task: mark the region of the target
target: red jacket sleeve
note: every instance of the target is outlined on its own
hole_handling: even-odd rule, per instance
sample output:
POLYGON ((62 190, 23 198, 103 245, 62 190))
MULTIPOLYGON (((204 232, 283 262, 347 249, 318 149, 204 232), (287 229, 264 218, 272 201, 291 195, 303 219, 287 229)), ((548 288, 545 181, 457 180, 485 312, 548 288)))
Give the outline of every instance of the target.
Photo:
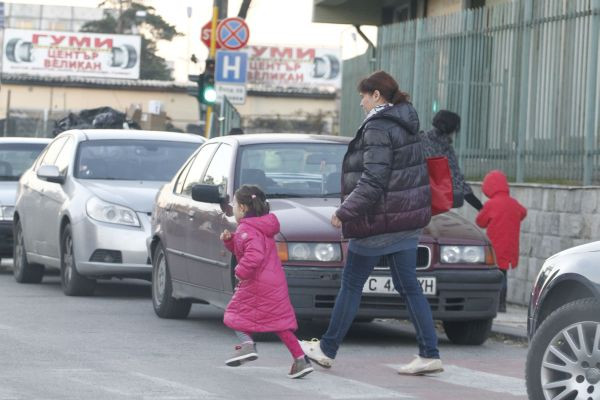
POLYGON ((232 232, 231 237, 229 240, 225 240, 223 241, 226 248, 232 253, 234 253, 235 249, 234 248, 234 240, 235 234, 233 233, 232 232))
POLYGON ((476 223, 479 227, 483 228, 487 228, 489 224, 491 218, 490 217, 490 209, 489 202, 484 205, 482 209, 478 214, 476 218, 476 223))
POLYGON ((255 275, 256 271, 262 264, 265 256, 265 248, 264 237, 260 235, 246 232, 247 236, 243 240, 242 256, 235 269, 235 275, 242 280, 246 280, 250 279, 255 275))
POLYGON ((527 215, 527 209, 520 204, 519 204, 522 213, 521 220, 525 219, 527 215))

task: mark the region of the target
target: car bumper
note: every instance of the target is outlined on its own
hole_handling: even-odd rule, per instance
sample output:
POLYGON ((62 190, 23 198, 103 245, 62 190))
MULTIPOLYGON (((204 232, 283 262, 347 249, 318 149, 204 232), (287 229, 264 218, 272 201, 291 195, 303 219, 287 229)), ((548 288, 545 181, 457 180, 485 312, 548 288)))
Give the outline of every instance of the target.
MULTIPOLYGON (((502 273, 496 269, 487 270, 464 270, 418 271, 418 277, 435 277, 437 284, 436 295, 427 296, 435 320, 453 321, 495 318, 497 311, 499 294, 502 284, 502 273)), ((307 268, 290 266, 285 267, 291 299, 299 318, 328 318, 332 311, 337 293, 341 284, 342 268, 307 268)), ((400 295, 376 294, 363 294, 357 318, 396 318, 405 319, 409 316, 406 304, 400 295)), ((389 272, 374 272, 371 276, 389 276, 389 272)))
POLYGON ((101 223, 86 218, 73 226, 74 245, 78 271, 82 275, 99 277, 106 276, 140 277, 149 278, 152 270, 146 246, 146 240, 150 234, 150 222, 147 214, 137 213, 141 223, 141 227, 131 227, 101 223), (111 261, 107 262, 106 254, 113 256, 111 261), (78 238, 85 238, 85 240, 78 240, 78 238))
POLYGON ((0 221, 0 258, 13 258, 13 221, 0 221))

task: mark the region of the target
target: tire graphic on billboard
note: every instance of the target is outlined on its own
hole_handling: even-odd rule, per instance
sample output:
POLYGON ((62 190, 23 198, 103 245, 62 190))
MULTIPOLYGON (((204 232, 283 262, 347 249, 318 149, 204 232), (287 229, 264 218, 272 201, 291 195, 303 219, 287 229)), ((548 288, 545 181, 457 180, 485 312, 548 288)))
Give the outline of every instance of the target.
POLYGON ((327 80, 332 80, 337 78, 340 73, 341 67, 340 61, 337 57, 333 55, 328 54, 321 56, 315 57, 312 71, 311 72, 312 77, 327 80))
POLYGON ((125 44, 119 47, 115 47, 112 49, 111 62, 111 67, 119 67, 125 69, 130 69, 136 66, 138 59, 138 55, 136 49, 130 45, 125 44))
POLYGON ((33 56, 32 52, 33 46, 31 42, 25 41, 19 38, 15 38, 7 41, 5 53, 7 57, 10 61, 15 63, 28 62, 33 62, 33 56))

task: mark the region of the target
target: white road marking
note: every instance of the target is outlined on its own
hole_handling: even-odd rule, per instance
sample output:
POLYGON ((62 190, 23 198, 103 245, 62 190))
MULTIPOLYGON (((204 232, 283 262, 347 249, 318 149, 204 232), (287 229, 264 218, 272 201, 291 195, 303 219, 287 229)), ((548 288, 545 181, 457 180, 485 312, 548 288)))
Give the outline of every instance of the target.
MULTIPOLYGON (((524 379, 489 373, 453 365, 444 365, 444 370, 441 374, 429 376, 429 379, 434 379, 442 382, 476 389, 517 396, 527 396, 526 389, 526 384, 524 379)), ((387 365, 397 370, 402 365, 387 365)))
POLYGON ((130 373, 130 374, 138 377, 152 382, 156 385, 179 391, 187 394, 185 395, 201 396, 204 398, 214 396, 214 394, 206 391, 202 389, 183 384, 178 382, 172 381, 166 379, 144 374, 136 372, 130 373))
POLYGON ((327 397, 334 400, 357 399, 408 399, 413 397, 409 395, 355 380, 316 371, 312 373, 305 378, 300 380, 293 380, 288 378, 285 369, 272 367, 235 368, 225 367, 220 367, 240 375, 247 376, 265 381, 289 389, 300 391, 306 393, 306 397, 310 398, 311 394, 320 398, 327 397))

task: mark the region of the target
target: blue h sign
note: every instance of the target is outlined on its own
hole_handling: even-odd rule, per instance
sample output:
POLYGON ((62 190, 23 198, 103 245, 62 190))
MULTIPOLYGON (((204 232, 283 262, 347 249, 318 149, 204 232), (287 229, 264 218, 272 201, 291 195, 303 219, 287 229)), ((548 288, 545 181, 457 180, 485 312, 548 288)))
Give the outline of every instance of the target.
POLYGON ((247 79, 248 61, 248 55, 246 52, 218 50, 216 57, 216 71, 215 82, 228 83, 245 84, 247 79))

